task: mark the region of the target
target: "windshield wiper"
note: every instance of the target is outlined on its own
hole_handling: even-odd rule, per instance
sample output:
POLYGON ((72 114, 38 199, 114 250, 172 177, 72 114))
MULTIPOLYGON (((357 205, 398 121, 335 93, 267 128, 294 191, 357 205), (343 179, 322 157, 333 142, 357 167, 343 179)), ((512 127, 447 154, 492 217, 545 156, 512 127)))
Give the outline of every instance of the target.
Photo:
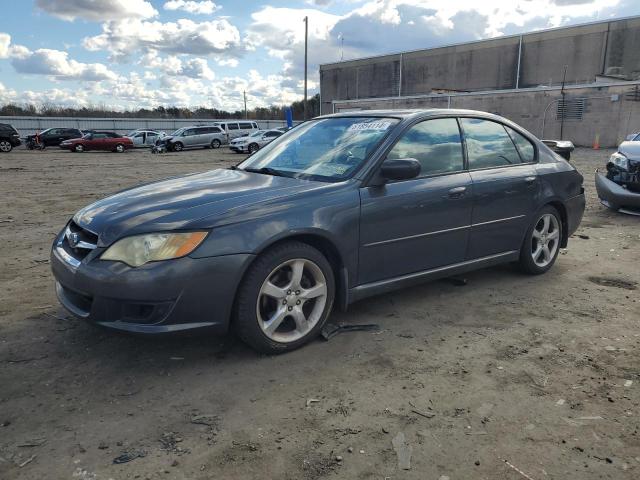
POLYGON ((243 170, 247 172, 254 173, 266 174, 269 175, 285 177, 291 177, 291 175, 289 175, 284 172, 268 167, 262 167, 260 168, 244 168, 243 170))

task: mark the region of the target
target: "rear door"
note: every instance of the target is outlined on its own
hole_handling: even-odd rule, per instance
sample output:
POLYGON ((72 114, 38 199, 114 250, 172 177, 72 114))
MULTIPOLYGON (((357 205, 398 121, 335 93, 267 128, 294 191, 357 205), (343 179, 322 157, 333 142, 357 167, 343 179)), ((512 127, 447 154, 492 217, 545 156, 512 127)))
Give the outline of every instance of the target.
POLYGON ((486 119, 466 117, 460 119, 466 146, 470 172, 473 184, 473 212, 467 259, 474 259, 519 250, 534 208, 539 186, 535 164, 535 148, 526 138, 501 123, 486 119), (525 142, 519 149, 514 141, 516 134, 525 142))
POLYGON ((228 137, 230 140, 244 135, 242 133, 239 129, 238 123, 232 122, 226 123, 227 127, 228 137))
POLYGON ((422 164, 419 178, 360 188, 361 208, 360 249, 358 283, 363 284, 458 263, 465 260, 472 210, 472 184, 470 174, 466 171, 459 127, 456 118, 442 118, 422 121, 411 127, 387 154, 387 159, 415 158, 422 164))

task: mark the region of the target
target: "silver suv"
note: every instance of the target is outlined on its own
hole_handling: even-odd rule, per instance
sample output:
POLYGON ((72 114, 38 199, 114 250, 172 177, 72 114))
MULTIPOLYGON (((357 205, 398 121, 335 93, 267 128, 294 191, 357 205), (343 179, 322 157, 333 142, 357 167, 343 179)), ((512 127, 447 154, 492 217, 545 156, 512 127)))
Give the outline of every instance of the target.
POLYGON ((227 141, 226 136, 222 129, 218 126, 189 126, 191 127, 182 127, 163 139, 166 143, 168 150, 180 151, 187 148, 195 148, 200 147, 209 148, 218 148, 227 141))

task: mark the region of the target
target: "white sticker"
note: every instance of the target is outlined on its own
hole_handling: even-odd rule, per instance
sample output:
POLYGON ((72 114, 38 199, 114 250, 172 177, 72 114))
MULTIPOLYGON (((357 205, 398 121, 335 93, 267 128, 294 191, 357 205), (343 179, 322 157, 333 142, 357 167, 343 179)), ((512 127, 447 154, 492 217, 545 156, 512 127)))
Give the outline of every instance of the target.
POLYGON ((377 130, 382 131, 388 129, 392 125, 391 122, 385 121, 379 121, 377 122, 372 122, 352 124, 348 130, 351 131, 377 130))

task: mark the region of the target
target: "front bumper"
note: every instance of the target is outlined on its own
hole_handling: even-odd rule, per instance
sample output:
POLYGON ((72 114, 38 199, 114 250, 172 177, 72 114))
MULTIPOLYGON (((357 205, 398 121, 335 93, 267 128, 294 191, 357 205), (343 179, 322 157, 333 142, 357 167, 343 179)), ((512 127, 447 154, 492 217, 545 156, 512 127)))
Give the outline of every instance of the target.
POLYGON ((73 315, 104 327, 130 332, 152 334, 204 329, 219 333, 227 332, 236 290, 244 272, 253 257, 249 254, 241 254, 202 258, 185 257, 178 259, 150 263, 135 269, 119 262, 101 261, 96 258, 86 263, 82 262, 77 267, 72 265, 61 250, 54 245, 51 255, 51 264, 56 283, 56 293, 62 305, 73 315))
POLYGON ((245 145, 230 145, 230 149, 233 151, 243 153, 247 152, 247 146, 245 145))
POLYGON ((636 214, 640 214, 640 194, 629 190, 607 178, 600 172, 596 171, 595 176, 595 183, 598 196, 602 204, 614 210, 618 210, 624 213, 636 214))

